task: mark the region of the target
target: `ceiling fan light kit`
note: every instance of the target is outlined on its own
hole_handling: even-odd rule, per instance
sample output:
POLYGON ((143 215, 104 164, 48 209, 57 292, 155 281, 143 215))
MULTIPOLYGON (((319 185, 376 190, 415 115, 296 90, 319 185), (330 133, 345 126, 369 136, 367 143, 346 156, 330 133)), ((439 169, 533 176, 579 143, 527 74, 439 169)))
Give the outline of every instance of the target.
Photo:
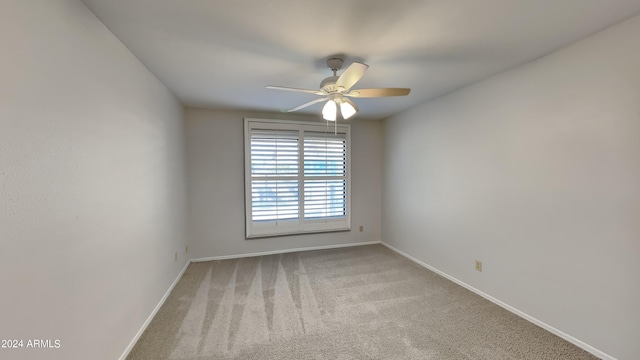
POLYGON ((337 119, 337 106, 335 102, 333 101, 328 101, 324 106, 322 112, 323 118, 326 120, 332 121, 336 121, 337 119))
POLYGON ((341 99, 343 100, 340 107, 341 113, 344 119, 347 119, 356 114, 358 110, 351 100, 347 98, 345 98, 341 99))
POLYGON ((323 101, 327 101, 322 110, 323 119, 330 121, 337 121, 338 115, 338 107, 343 119, 349 119, 359 111, 358 106, 348 97, 359 98, 370 98, 396 96, 407 96, 411 90, 407 88, 383 88, 351 90, 352 87, 361 79, 368 68, 368 65, 357 62, 352 63, 339 77, 336 72, 341 69, 344 62, 341 58, 332 57, 327 60, 327 66, 333 71, 333 75, 322 80, 320 84, 320 90, 311 90, 269 85, 265 88, 279 90, 308 93, 316 95, 323 96, 323 98, 316 99, 296 107, 287 112, 291 112, 299 110, 323 101))

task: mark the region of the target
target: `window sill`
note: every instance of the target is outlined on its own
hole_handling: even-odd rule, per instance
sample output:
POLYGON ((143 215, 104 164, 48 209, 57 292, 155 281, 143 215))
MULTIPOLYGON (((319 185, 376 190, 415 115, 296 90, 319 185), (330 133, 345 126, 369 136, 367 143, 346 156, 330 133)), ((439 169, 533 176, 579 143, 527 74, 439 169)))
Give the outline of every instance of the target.
POLYGON ((287 236, 306 235, 327 233, 342 232, 348 232, 352 230, 349 226, 344 228, 326 229, 319 230, 299 231, 292 231, 277 233, 253 234, 245 236, 245 240, 253 240, 267 238, 280 237, 287 236))

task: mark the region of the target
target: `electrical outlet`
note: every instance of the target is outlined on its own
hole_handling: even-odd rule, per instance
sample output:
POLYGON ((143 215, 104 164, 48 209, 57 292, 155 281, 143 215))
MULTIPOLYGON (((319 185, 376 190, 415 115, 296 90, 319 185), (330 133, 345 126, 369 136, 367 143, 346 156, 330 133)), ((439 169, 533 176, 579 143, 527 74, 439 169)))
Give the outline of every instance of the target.
POLYGON ((478 260, 475 260, 475 270, 481 272, 482 272, 482 261, 478 260))
POLYGON ((175 254, 175 258, 174 262, 177 262, 178 260, 178 253, 176 250, 175 254))
POLYGON ((189 249, 188 245, 186 245, 185 248, 185 253, 188 253, 189 249))
POLYGON ((360 225, 359 228, 359 232, 363 232, 364 227, 362 226, 364 225, 360 225))

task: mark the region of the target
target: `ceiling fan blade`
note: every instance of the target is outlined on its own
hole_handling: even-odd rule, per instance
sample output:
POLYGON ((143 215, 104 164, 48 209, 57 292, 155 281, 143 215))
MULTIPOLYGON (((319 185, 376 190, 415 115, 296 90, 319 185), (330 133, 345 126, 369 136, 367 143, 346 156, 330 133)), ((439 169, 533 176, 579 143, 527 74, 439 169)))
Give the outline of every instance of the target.
POLYGON ((329 98, 324 97, 326 98, 319 98, 296 107, 290 110, 287 111, 289 112, 293 112, 307 107, 326 100, 329 98))
POLYGON ((361 79, 364 74, 367 70, 369 66, 365 64, 357 62, 354 62, 342 73, 336 82, 336 86, 342 87, 347 91, 361 79))
POLYGON ((289 87, 276 86, 268 85, 265 87, 268 89, 282 90, 285 91, 298 92, 309 93, 323 96, 327 94, 322 91, 306 89, 302 89, 289 87))
POLYGON ((353 90, 343 95, 356 98, 371 98, 378 97, 401 96, 407 96, 410 92, 410 88, 377 88, 373 89, 361 89, 353 90))

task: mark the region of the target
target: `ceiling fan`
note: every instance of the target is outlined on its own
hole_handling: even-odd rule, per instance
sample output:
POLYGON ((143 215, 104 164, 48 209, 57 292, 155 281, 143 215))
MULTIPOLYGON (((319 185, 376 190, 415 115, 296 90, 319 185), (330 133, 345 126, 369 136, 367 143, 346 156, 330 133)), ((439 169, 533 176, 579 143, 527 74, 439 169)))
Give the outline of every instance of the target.
POLYGON ((395 96, 407 96, 411 90, 407 88, 384 88, 362 89, 351 89, 363 76, 369 66, 359 62, 353 62, 339 77, 336 72, 341 69, 344 61, 340 58, 332 57, 327 60, 327 65, 333 72, 333 76, 325 78, 320 85, 320 90, 303 89, 269 85, 265 87, 270 89, 308 93, 321 96, 323 98, 316 99, 289 110, 287 112, 293 112, 324 101, 327 101, 323 108, 322 112, 324 120, 336 121, 339 107, 343 119, 348 119, 360 110, 350 98, 371 98, 395 96))

